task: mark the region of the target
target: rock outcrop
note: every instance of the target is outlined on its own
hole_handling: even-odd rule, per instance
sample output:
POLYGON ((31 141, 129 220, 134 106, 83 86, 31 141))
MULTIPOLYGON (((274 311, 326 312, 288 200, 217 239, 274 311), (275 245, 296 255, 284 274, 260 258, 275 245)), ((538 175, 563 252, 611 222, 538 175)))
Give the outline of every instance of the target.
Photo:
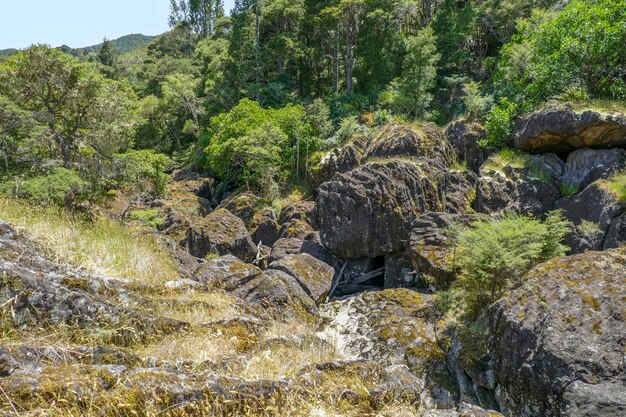
POLYGON ((243 221, 225 209, 218 209, 204 218, 202 224, 196 225, 191 225, 187 232, 186 243, 189 253, 199 258, 203 258, 208 254, 213 254, 224 255, 231 254, 246 262, 252 262, 256 254, 256 247, 243 221))
POLYGON ((594 110, 576 111, 566 107, 550 105, 545 108, 520 119, 516 124, 514 130, 514 142, 518 148, 526 151, 564 153, 583 148, 626 148, 626 115, 615 113, 604 113, 594 110))
POLYGON ((336 175, 332 180, 320 186, 317 202, 320 233, 323 244, 338 257, 357 259, 363 257, 375 257, 401 250, 410 231, 411 224, 419 214, 429 211, 442 211, 444 204, 443 190, 447 175, 440 166, 436 166, 431 160, 412 161, 396 160, 370 163, 345 174, 336 175))
POLYGON ((281 271, 293 277, 307 294, 311 298, 316 301, 322 301, 324 297, 328 294, 332 284, 332 280, 335 272, 333 268, 321 261, 305 253, 295 255, 290 255, 271 263, 269 268, 281 271))
POLYGON ((458 121, 450 124, 445 131, 445 135, 455 152, 459 161, 464 161, 472 172, 478 174, 481 166, 485 162, 489 155, 489 151, 479 145, 479 141, 485 138, 487 134, 484 128, 479 124, 474 122, 470 123, 462 121, 458 121))
POLYGON ((512 415, 521 417, 584 416, 622 416, 626 408, 626 377, 624 365, 626 314, 626 248, 599 252, 594 252, 553 260, 538 266, 528 274, 528 281, 510 295, 497 302, 490 311, 492 333, 491 348, 498 387, 497 391, 500 405, 512 415))

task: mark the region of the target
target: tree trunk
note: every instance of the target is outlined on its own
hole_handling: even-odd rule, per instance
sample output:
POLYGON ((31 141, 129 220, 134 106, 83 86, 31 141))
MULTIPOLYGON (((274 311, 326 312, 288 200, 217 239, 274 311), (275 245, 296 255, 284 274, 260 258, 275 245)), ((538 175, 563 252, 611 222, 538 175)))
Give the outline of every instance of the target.
POLYGON ((340 49, 339 41, 339 37, 337 34, 335 44, 333 60, 333 91, 336 93, 340 92, 339 91, 339 47, 340 49))
POLYGON ((346 36, 346 91, 348 95, 352 94, 353 90, 353 55, 352 57, 353 42, 352 35, 348 29, 346 36))
POLYGON ((259 0, 255 0, 255 29, 256 33, 255 48, 255 56, 256 88, 256 98, 257 102, 260 102, 260 42, 259 9, 259 0))
POLYGON ((66 138, 60 138, 60 148, 63 160, 63 166, 66 168, 70 168, 71 164, 71 140, 66 138))

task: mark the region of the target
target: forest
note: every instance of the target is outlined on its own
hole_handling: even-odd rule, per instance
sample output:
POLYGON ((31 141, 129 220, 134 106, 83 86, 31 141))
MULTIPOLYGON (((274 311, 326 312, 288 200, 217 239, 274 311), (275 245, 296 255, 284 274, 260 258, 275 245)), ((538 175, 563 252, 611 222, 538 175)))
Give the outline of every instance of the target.
POLYGON ((78 58, 46 45, 34 45, 0 60, 0 131, 2 139, 2 192, 20 197, 72 205, 142 181, 156 193, 161 191, 165 172, 174 165, 191 166, 211 174, 233 189, 242 186, 272 199, 303 182, 311 165, 327 150, 394 120, 433 121, 442 126, 460 118, 485 124, 487 134, 480 145, 495 150, 511 146, 511 134, 516 118, 550 102, 575 102, 614 106, 626 99, 625 2, 621 0, 573 1, 552 0, 476 1, 444 0, 399 1, 395 0, 238 0, 229 16, 220 1, 171 1, 170 30, 143 47, 119 54, 111 40, 78 58))

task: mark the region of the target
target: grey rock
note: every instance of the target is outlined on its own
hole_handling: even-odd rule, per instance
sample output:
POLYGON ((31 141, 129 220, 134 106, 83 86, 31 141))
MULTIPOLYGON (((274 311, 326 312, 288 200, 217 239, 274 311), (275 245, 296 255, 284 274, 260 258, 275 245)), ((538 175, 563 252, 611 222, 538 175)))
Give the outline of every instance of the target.
POLYGON ((290 255, 277 261, 270 263, 269 268, 285 272, 293 277, 307 294, 315 301, 321 301, 329 292, 332 284, 332 280, 335 272, 332 267, 317 259, 305 253, 295 255, 290 255))
POLYGON ((546 152, 563 153, 582 148, 613 148, 626 147, 626 115, 615 113, 607 114, 592 110, 581 111, 575 111, 567 107, 550 105, 545 108, 520 119, 516 124, 514 130, 514 142, 519 149, 536 152, 546 152))

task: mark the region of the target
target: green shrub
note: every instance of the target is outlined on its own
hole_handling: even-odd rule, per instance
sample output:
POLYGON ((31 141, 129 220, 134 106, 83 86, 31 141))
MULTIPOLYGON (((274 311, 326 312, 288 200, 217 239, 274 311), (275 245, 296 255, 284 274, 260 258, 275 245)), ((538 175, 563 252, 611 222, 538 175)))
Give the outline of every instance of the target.
POLYGON ((130 212, 130 218, 134 220, 138 220, 150 226, 155 228, 159 228, 163 224, 164 220, 158 216, 158 209, 148 209, 146 210, 134 210, 130 212))
POLYGON ((454 284, 459 303, 468 314, 475 317, 487 306, 501 297, 505 291, 518 285, 526 272, 537 263, 565 254, 568 248, 561 243, 564 236, 569 230, 567 224, 562 218, 560 212, 551 212, 543 223, 531 217, 511 216, 498 220, 478 222, 460 232, 457 239, 456 264, 460 272, 458 280, 454 284))
POLYGON ((123 154, 116 155, 123 163, 122 173, 119 181, 123 183, 135 185, 148 181, 152 186, 152 191, 154 195, 162 195, 165 191, 169 177, 164 172, 165 168, 171 161, 166 155, 155 152, 151 150, 133 150, 123 154))
POLYGON ((622 172, 612 177, 609 181, 609 187, 616 195, 619 201, 626 202, 626 172, 622 172))
POLYGON ((501 149, 511 144, 511 138, 513 130, 515 118, 517 115, 516 106, 506 98, 502 98, 496 106, 494 106, 486 118, 486 122, 485 127, 487 131, 487 137, 480 142, 481 146, 492 149, 501 149))
POLYGON ((25 180, 18 178, 2 185, 3 192, 13 196, 43 203, 51 203, 60 205, 77 202, 83 200, 87 195, 87 183, 81 178, 77 172, 61 167, 57 167, 43 175, 38 176, 25 180))
POLYGON ((575 182, 570 181, 566 181, 562 183, 561 183, 559 187, 559 190, 562 196, 568 197, 575 196, 580 190, 580 185, 575 182))

